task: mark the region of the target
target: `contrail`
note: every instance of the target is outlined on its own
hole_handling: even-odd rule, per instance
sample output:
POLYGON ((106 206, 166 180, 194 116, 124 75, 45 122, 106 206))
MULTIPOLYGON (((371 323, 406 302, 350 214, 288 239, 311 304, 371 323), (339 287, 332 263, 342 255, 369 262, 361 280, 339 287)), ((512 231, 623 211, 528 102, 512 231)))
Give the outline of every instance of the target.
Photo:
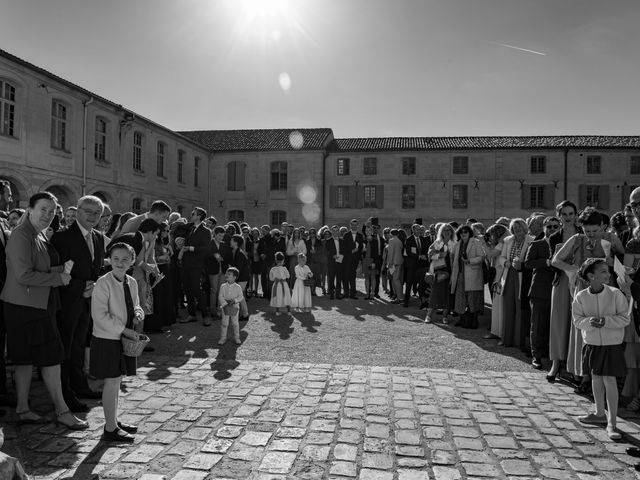
POLYGON ((545 53, 536 51, 519 47, 493 41, 489 41, 489 43, 521 51, 535 54, 544 56, 548 55, 545 53))

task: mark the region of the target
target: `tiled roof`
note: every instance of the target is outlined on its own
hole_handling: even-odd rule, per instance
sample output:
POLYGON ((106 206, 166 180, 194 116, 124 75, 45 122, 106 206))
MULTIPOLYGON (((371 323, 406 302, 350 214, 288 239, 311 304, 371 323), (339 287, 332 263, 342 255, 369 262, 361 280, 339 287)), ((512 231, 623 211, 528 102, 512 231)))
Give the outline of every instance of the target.
POLYGON ((556 148, 596 148, 600 149, 617 148, 640 148, 640 136, 510 136, 490 137, 399 137, 377 138, 338 138, 330 145, 329 150, 333 152, 361 152, 394 151, 443 150, 501 149, 556 148))
POLYGON ((244 130, 219 130, 183 131, 178 133, 207 148, 214 152, 278 151, 309 150, 324 150, 333 139, 333 131, 329 128, 320 128, 316 129, 266 129, 244 130))

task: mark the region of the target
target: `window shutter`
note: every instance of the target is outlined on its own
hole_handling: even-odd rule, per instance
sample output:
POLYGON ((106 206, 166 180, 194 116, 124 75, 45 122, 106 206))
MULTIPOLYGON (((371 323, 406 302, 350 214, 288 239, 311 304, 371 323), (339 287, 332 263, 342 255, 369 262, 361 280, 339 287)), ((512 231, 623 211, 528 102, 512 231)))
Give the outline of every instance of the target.
POLYGON ((337 187, 335 186, 330 186, 330 193, 329 198, 330 202, 330 208, 337 208, 337 187))
POLYGON ((609 197, 610 193, 610 189, 609 185, 602 185, 600 186, 599 187, 599 208, 604 210, 608 210, 609 209, 610 199, 609 197))
POLYGON ((549 210, 553 210, 555 203, 555 188, 554 184, 549 184, 544 186, 544 197, 543 201, 544 209, 549 210))
POLYGON ((579 210, 585 207, 587 200, 586 196, 587 194, 587 186, 585 185, 579 185, 579 199, 578 206, 579 210))
POLYGON ((376 188, 376 207, 381 209, 384 208, 384 185, 378 185, 376 188))
POLYGON ((621 207, 624 208, 624 207, 628 202, 629 204, 629 199, 631 191, 631 189, 629 185, 623 185, 622 188, 622 197, 621 199, 622 203, 621 207))
POLYGON ((231 191, 235 190, 235 164, 234 162, 230 162, 227 166, 227 174, 228 178, 227 181, 227 191, 231 191))
POLYGON ((236 190, 240 190, 244 191, 246 188, 245 176, 246 166, 244 162, 236 162, 236 190))
POLYGON ((362 207, 358 207, 357 196, 358 198, 358 187, 354 185, 348 187, 348 207, 351 208, 360 208, 362 207))
POLYGON ((531 187, 523 184, 522 188, 521 193, 522 191, 521 200, 521 208, 525 210, 532 208, 531 207, 531 187))

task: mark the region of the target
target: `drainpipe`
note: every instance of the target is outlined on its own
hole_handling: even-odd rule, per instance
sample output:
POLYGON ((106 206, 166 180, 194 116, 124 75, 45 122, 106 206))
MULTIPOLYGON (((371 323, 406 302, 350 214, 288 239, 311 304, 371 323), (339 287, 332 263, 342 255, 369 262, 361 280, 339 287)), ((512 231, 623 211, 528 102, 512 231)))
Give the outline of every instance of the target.
POLYGON ((213 159, 214 154, 210 150, 209 154, 208 163, 207 185, 208 185, 207 193, 208 209, 208 213, 209 211, 211 216, 212 214, 212 210, 211 187, 211 181, 212 183, 211 174, 211 166, 213 159))
POLYGON ((86 166, 87 158, 86 160, 87 138, 87 125, 88 107, 94 100, 93 96, 88 100, 83 101, 83 134, 82 157, 82 197, 86 194, 86 166))
POLYGON ((322 154, 322 212, 321 216, 322 222, 321 221, 323 227, 326 223, 326 199, 327 195, 326 188, 326 160, 329 154, 325 149, 322 154))
POLYGON ((564 195, 563 199, 568 199, 568 157, 569 149, 564 149, 564 181, 563 185, 564 195))

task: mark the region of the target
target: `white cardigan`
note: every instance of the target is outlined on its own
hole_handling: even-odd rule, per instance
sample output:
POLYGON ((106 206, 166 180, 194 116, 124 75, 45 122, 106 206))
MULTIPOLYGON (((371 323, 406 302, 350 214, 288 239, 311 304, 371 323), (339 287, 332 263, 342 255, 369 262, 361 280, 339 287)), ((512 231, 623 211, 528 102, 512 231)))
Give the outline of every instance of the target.
POLYGON ((592 294, 588 288, 578 292, 572 304, 573 320, 575 327, 581 330, 584 343, 590 345, 617 345, 623 342, 626 327, 630 322, 628 301, 622 292, 616 288, 606 285, 603 291, 597 294, 592 294), (602 328, 593 327, 590 323, 590 317, 604 318, 605 322, 602 328))
MULTIPOLYGON (((104 339, 119 340, 126 326, 127 320, 127 314, 123 284, 113 276, 113 272, 109 272, 98 279, 94 286, 92 294, 91 308, 93 323, 93 336, 104 339)), ((144 319, 144 312, 139 303, 138 286, 136 280, 132 277, 127 275, 128 282, 134 307, 134 313, 141 315, 144 319)))

